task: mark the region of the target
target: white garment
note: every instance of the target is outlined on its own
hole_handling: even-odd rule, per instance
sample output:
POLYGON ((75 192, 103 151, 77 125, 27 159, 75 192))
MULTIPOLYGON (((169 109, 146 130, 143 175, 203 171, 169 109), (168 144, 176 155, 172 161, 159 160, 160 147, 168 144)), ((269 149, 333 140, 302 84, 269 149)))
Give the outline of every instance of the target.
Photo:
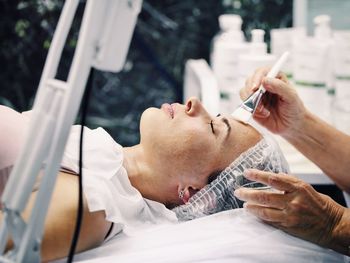
MULTIPOLYGON (((114 223, 113 230, 113 235, 123 230, 126 235, 133 235, 140 228, 144 229, 146 227, 161 223, 177 223, 177 218, 175 213, 165 207, 163 204, 143 198, 138 190, 131 185, 126 171, 123 165, 123 148, 113 140, 111 136, 102 128, 92 129, 84 128, 83 155, 83 187, 88 206, 90 212, 104 210, 106 214, 106 220, 114 223)), ((76 125, 72 127, 69 139, 68 139, 62 162, 62 167, 78 173, 79 167, 78 163, 79 157, 79 143, 81 126, 76 125)))

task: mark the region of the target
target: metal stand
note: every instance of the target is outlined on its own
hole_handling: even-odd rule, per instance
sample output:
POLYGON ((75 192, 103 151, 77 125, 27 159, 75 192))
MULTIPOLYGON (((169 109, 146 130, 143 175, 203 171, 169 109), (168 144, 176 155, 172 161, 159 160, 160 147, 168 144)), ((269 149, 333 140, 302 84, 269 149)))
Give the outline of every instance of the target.
POLYGON ((33 109, 33 113, 25 144, 15 165, 5 189, 2 199, 3 209, 3 218, 0 228, 0 262, 40 262, 40 249, 46 215, 67 139, 72 125, 76 117, 91 67, 115 72, 120 71, 124 63, 138 14, 141 8, 142 0, 87 0, 77 46, 70 71, 66 82, 55 79, 60 57, 79 2, 79 0, 66 0, 53 39, 45 65, 33 109), (26 206, 40 171, 44 173, 32 211, 27 222, 24 221, 21 215, 26 206), (5 247, 11 235, 14 245, 13 249, 5 254, 5 247))

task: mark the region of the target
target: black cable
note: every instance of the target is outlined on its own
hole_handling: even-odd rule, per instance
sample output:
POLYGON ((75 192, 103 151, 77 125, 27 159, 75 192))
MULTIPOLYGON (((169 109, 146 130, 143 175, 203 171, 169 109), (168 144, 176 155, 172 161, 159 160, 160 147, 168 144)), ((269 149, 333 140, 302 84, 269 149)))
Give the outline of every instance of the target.
POLYGON ((90 96, 93 85, 93 75, 94 69, 93 71, 93 67, 90 72, 85 91, 82 102, 81 115, 81 130, 80 134, 79 157, 79 172, 78 176, 79 186, 78 196, 79 194, 78 203, 77 216, 75 229, 68 256, 67 262, 71 263, 73 261, 74 255, 78 241, 82 222, 83 214, 83 189, 82 180, 83 172, 82 174, 83 151, 83 140, 84 126, 85 126, 88 107, 90 96))

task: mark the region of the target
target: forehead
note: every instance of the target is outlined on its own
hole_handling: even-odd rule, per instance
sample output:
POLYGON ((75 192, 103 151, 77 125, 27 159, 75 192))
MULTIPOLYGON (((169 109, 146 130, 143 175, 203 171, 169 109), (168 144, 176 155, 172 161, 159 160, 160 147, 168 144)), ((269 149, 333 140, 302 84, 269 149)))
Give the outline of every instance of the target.
POLYGON ((262 136, 255 128, 248 124, 244 124, 227 115, 221 117, 220 121, 222 126, 224 127, 225 132, 224 137, 221 141, 223 154, 222 158, 227 159, 226 163, 234 160, 240 154, 252 147, 256 144, 261 140, 262 136))
POLYGON ((216 141, 216 143, 222 147, 227 146, 231 148, 237 138, 237 136, 240 132, 240 130, 237 130, 237 127, 235 121, 229 116, 225 115, 221 115, 214 118, 213 117, 214 122, 214 126, 216 141))

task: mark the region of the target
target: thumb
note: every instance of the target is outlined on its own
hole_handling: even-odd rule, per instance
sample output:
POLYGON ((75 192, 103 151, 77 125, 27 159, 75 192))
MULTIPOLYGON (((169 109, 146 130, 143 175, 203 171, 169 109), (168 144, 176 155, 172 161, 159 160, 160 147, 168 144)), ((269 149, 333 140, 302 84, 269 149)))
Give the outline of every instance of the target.
POLYGON ((282 100, 286 102, 291 102, 296 100, 294 99, 298 98, 298 96, 295 89, 290 85, 279 79, 275 78, 264 78, 262 83, 266 91, 270 92, 270 93, 278 95, 282 100))

